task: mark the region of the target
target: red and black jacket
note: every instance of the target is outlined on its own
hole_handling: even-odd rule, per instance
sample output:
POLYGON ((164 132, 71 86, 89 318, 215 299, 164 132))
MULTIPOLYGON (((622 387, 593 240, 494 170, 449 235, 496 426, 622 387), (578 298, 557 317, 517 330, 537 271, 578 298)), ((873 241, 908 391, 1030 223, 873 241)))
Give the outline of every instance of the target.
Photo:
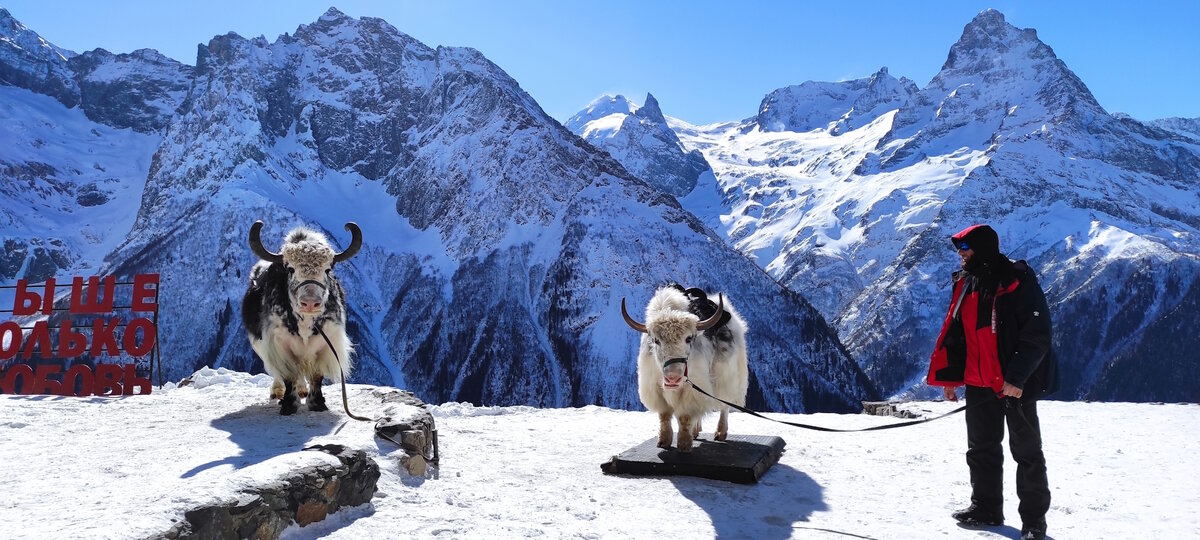
POLYGON ((966 271, 955 272, 950 305, 932 355, 927 380, 929 384, 939 386, 957 386, 965 384, 990 388, 999 393, 1005 381, 1024 390, 1024 399, 1037 399, 1057 390, 1057 363, 1051 344, 1052 327, 1046 299, 1033 271, 1023 260, 1011 264, 1004 258, 1004 267, 992 283, 987 283, 966 271))

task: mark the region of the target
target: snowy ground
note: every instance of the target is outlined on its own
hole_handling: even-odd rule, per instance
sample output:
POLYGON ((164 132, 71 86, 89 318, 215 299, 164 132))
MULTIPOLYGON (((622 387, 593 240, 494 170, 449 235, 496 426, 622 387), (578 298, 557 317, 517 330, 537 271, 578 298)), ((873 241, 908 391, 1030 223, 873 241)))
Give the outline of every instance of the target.
MULTIPOLYGON (((779 435, 788 443, 781 460, 755 486, 692 478, 645 478, 603 475, 599 464, 656 434, 657 419, 652 413, 589 407, 573 409, 495 408, 452 403, 432 407, 439 431, 441 463, 422 479, 400 474, 396 448, 373 437, 372 424, 347 420, 341 411, 279 417, 267 400, 266 377, 211 370, 190 387, 156 389, 152 395, 108 398, 0 395, 0 538, 138 538, 167 529, 183 510, 271 477, 286 468, 332 458, 313 452, 294 452, 309 442, 337 442, 364 450, 377 458, 384 475, 372 503, 342 511, 308 527, 291 526, 284 538, 713 538, 1018 538, 1019 521, 1010 460, 1006 465, 1008 525, 975 531, 958 527, 948 515, 968 499, 964 428, 961 415, 898 430, 861 433, 826 433, 802 430, 737 413, 731 416, 731 433, 779 435)), ((1200 538, 1200 464, 1200 405, 1046 402, 1040 408, 1054 501, 1048 518, 1051 539, 1200 538)), ((782 419, 842 428, 862 427, 899 420, 861 415, 775 415, 782 419)), ((371 387, 351 385, 350 402, 355 414, 372 416, 371 387)), ((908 408, 935 413, 951 409, 953 403, 913 403, 908 408)))

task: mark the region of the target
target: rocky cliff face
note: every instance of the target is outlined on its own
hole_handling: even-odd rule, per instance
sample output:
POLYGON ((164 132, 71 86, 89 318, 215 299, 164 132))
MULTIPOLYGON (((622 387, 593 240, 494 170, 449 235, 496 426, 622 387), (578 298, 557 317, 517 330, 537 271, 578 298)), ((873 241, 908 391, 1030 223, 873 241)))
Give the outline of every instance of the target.
POLYGON ((27 89, 54 98, 70 109, 79 103, 79 90, 67 62, 75 53, 54 46, 13 18, 7 10, 0 8, 0 32, 6 39, 0 41, 0 84, 27 89))
POLYGON ((140 133, 156 133, 162 131, 182 105, 193 79, 193 68, 148 49, 143 49, 130 54, 111 54, 101 48, 72 57, 68 62, 80 91, 80 105, 90 120, 116 128, 129 128, 140 133))
MULTIPOLYGON (((156 147, 124 158, 144 161, 144 187, 121 244, 103 252, 105 273, 160 272, 160 337, 166 375, 174 380, 205 364, 261 370, 246 342, 237 312, 253 257, 244 242, 251 222, 264 219, 263 241, 274 250, 290 226, 305 224, 323 229, 344 248, 343 223, 354 220, 363 228, 364 248, 336 270, 348 290, 351 334, 358 356, 355 379, 410 388, 425 400, 551 406, 596 404, 639 409, 634 372, 638 334, 626 327, 619 313, 621 297, 642 306, 657 286, 671 280, 726 291, 749 320, 754 361, 750 402, 776 411, 854 410, 858 399, 876 392, 819 314, 802 297, 783 288, 721 240, 670 197, 555 122, 509 76, 474 49, 429 48, 378 19, 354 19, 332 9, 318 20, 272 42, 225 34, 200 47, 194 71, 141 51, 123 60, 96 50, 75 62, 85 97, 92 87, 110 107, 89 109, 87 125, 151 130, 156 147), (133 99, 113 84, 127 84, 148 99, 133 99)), ((0 156, 9 163, 26 163, 21 155, 0 156)))

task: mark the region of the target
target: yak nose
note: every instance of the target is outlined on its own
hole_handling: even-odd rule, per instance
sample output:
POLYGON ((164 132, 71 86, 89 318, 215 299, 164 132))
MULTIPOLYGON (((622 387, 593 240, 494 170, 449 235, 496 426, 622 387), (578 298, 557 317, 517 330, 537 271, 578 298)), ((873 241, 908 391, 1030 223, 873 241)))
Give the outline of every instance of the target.
POLYGON ((298 292, 297 299, 301 311, 319 311, 322 307, 324 302, 323 293, 323 289, 313 284, 302 286, 298 292))
POLYGON ((665 383, 667 387, 674 387, 679 385, 687 375, 686 364, 686 358, 674 358, 667 361, 664 365, 662 370, 665 383))

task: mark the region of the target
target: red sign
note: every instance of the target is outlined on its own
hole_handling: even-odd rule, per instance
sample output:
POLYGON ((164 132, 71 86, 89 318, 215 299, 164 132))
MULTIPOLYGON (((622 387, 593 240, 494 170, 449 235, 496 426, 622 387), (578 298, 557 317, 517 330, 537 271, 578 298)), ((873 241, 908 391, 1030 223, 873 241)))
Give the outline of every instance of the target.
POLYGON ((68 314, 52 324, 47 318, 39 319, 30 326, 23 326, 14 319, 0 323, 0 393, 51 394, 81 396, 150 394, 152 385, 149 378, 137 376, 135 364, 95 363, 94 369, 87 363, 71 361, 83 357, 144 357, 157 351, 157 332, 156 327, 159 274, 137 274, 132 283, 118 283, 114 276, 88 278, 85 286, 83 277, 75 276, 70 287, 69 308, 55 307, 57 281, 52 277, 39 286, 31 287, 26 280, 18 280, 11 312, 14 317, 50 316, 65 310, 68 314), (115 306, 118 285, 132 285, 129 306, 115 306), (128 313, 129 317, 115 317, 116 313, 128 313))

